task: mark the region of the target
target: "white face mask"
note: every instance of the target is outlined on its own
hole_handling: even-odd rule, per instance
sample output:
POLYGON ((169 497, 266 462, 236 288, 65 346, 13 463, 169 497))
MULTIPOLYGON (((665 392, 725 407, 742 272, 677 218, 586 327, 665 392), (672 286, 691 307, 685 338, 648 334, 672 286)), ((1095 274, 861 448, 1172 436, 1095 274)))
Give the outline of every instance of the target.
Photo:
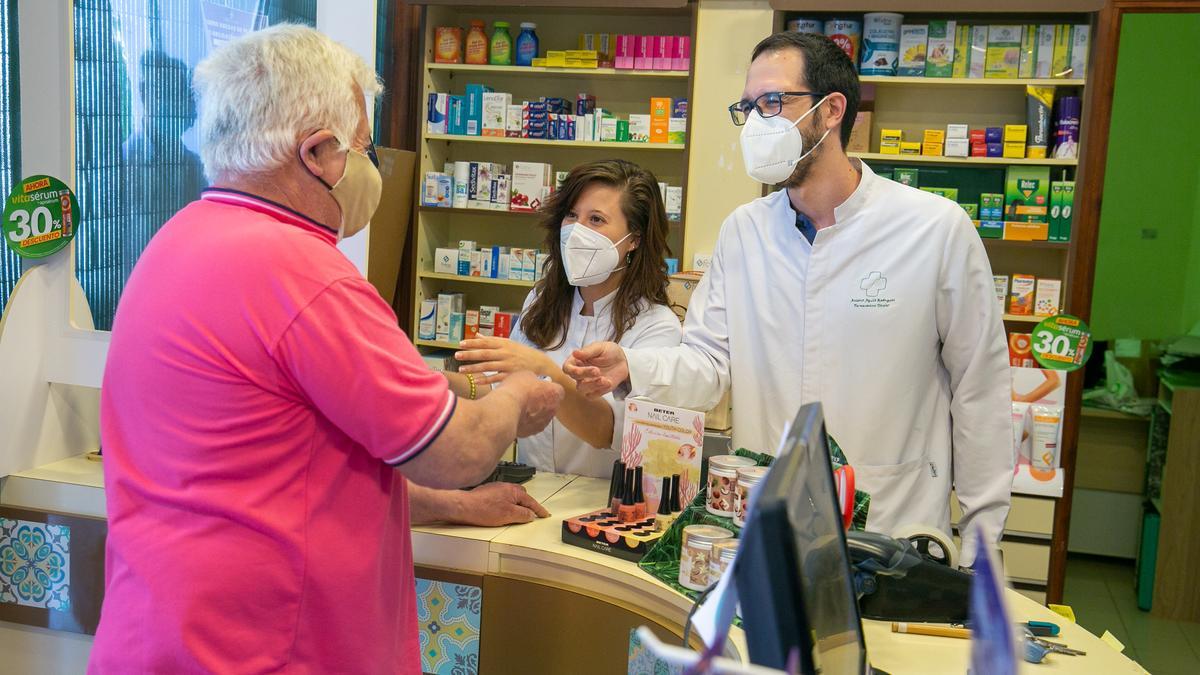
POLYGON ((633 234, 631 232, 615 243, 602 234, 577 222, 563 226, 560 231, 560 244, 565 274, 570 284, 577 287, 587 287, 602 283, 613 273, 625 268, 617 266, 621 260, 620 251, 615 247, 633 234))
POLYGON ((774 185, 786 181, 791 175, 796 165, 814 151, 825 139, 832 129, 827 130, 813 147, 805 151, 803 138, 796 126, 816 110, 828 97, 827 95, 795 121, 790 121, 781 114, 765 119, 756 110, 751 112, 742 130, 740 139, 746 171, 751 178, 765 184, 774 185))

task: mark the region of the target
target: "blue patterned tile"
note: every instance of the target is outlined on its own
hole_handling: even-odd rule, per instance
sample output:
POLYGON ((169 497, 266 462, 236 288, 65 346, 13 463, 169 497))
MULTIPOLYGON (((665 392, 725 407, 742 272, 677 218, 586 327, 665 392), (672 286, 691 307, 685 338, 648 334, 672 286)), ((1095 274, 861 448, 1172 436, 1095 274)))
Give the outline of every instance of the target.
POLYGON ((71 608, 69 581, 70 577, 70 528, 66 526, 0 518, 0 602, 68 612, 71 608))
POLYGON ((656 656, 644 645, 634 629, 630 633, 627 675, 681 675, 683 671, 682 667, 669 664, 656 656))
POLYGON ((479 668, 479 636, 482 611, 482 589, 474 586, 422 579, 416 579, 416 586, 419 635, 423 672, 438 675, 477 675, 479 668))

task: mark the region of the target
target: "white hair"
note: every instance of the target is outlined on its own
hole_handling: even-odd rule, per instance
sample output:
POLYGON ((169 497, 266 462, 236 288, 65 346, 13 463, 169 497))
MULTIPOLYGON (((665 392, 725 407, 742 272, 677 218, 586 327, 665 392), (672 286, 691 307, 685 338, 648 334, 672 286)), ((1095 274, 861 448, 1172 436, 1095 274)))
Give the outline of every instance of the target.
POLYGON ((353 85, 358 84, 364 96, 373 96, 383 89, 377 74, 358 55, 314 29, 301 25, 281 24, 231 40, 206 57, 195 69, 193 85, 198 101, 202 162, 210 181, 223 174, 249 173, 273 170, 293 158, 301 135, 323 128, 332 131, 344 150, 348 148, 359 124, 360 114, 353 85))

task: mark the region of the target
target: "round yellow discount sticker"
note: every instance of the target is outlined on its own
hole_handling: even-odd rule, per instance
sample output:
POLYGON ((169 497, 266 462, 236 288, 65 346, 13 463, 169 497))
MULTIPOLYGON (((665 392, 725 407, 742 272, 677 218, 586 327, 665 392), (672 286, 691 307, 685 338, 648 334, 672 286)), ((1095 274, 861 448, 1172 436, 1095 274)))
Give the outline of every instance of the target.
POLYGON ((73 192, 60 179, 44 175, 33 175, 20 182, 6 200, 0 230, 6 244, 20 256, 28 258, 43 258, 53 254, 65 247, 76 233, 80 219, 80 210, 73 192))

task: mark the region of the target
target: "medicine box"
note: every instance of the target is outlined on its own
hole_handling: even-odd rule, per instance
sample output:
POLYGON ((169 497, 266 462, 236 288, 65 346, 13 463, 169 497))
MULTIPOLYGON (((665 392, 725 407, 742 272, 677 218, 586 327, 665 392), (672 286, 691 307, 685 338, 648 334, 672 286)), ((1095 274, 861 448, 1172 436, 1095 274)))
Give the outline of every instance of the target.
POLYGON ((926 66, 924 76, 929 77, 949 78, 952 74, 954 59, 954 54, 956 25, 956 21, 935 20, 930 22, 928 32, 928 45, 926 53, 926 66))
POLYGON ((466 100, 465 96, 450 95, 448 99, 447 133, 453 135, 466 135, 466 100))
POLYGON ((963 124, 947 124, 944 138, 947 140, 955 139, 956 140, 967 140, 969 137, 969 125, 963 124))
POLYGON ((1053 316, 1058 314, 1061 300, 1061 280, 1056 279, 1038 278, 1036 284, 1034 311, 1034 316, 1053 316))
POLYGON ((981 220, 993 220, 998 221, 1003 219, 1003 215, 1004 195, 996 193, 982 193, 980 196, 980 205, 979 216, 981 220))
POLYGON ((923 133, 923 143, 927 144, 932 143, 939 144, 944 143, 946 136, 946 131, 939 129, 926 129, 923 133))
POLYGON ((490 137, 504 137, 507 126, 508 109, 511 104, 511 93, 502 93, 489 92, 482 95, 482 135, 490 137))
POLYGON ((977 232, 981 238, 995 239, 999 239, 1003 238, 1005 227, 1005 222, 998 220, 985 220, 981 219, 977 227, 977 232))
POLYGON ((1003 127, 989 127, 985 129, 985 143, 999 143, 1003 142, 1003 127))
POLYGON ((653 66, 654 36, 644 35, 632 36, 635 43, 634 50, 634 63, 633 68, 637 70, 652 70, 653 66))
POLYGON ((422 206, 433 207, 450 207, 452 198, 452 180, 449 175, 439 172, 426 172, 422 194, 422 206))
POLYGON ((665 195, 665 208, 668 218, 672 220, 678 220, 681 218, 683 199, 683 188, 679 186, 668 186, 665 195))
POLYGON ((670 117, 668 124, 668 142, 672 144, 684 144, 686 137, 687 121, 687 117, 670 117))
POLYGON ((1035 222, 1013 221, 1004 221, 1003 239, 1011 241, 1048 241, 1049 225, 1047 222, 1035 222))
POLYGON ((690 70, 691 45, 690 40, 690 36, 677 36, 675 39, 675 50, 671 64, 671 70, 680 71, 686 71, 690 70))
POLYGON ((1029 316, 1033 314, 1033 307, 1035 296, 1036 279, 1033 275, 1012 274, 1009 308, 1010 315, 1029 316))
POLYGON ((1045 166, 1009 166, 1006 173, 1005 220, 1010 221, 1037 222, 1046 223, 1049 215, 1050 177, 1050 168, 1045 166))
POLYGON ((1053 50, 1051 60, 1051 78, 1073 78, 1071 67, 1071 54, 1072 32, 1071 25, 1054 25, 1053 50))
POLYGON ((896 75, 901 76, 924 76, 926 65, 926 49, 928 38, 928 24, 906 24, 901 27, 899 50, 900 55, 896 75))
POLYGON ((552 168, 549 164, 533 162, 513 162, 511 183, 509 211, 528 212, 536 211, 549 194, 553 172, 552 168))
POLYGON ((495 306, 481 306, 479 309, 479 334, 486 336, 493 336, 496 315, 499 313, 499 308, 495 306))
POLYGON ((1030 24, 1024 26, 1022 31, 1020 53, 1019 53, 1018 76, 1021 78, 1033 78, 1036 66, 1036 55, 1038 35, 1038 26, 1030 24))
POLYGON ((1084 78, 1086 74, 1088 57, 1090 33, 1090 26, 1086 24, 1072 25, 1071 35, 1070 64, 1073 78, 1084 78))
POLYGON ((914 188, 919 188, 919 170, 915 168, 896 167, 893 173, 895 181, 914 188))
POLYGON ((505 136, 511 138, 519 138, 522 136, 523 122, 523 106, 519 104, 514 105, 510 104, 507 109, 506 113, 505 136))
POLYGON ((970 39, 972 28, 970 25, 959 24, 956 29, 955 33, 954 52, 954 58, 951 77, 955 78, 965 78, 968 74, 970 55, 970 39))
POLYGON ((1006 158, 1021 159, 1025 158, 1026 147, 1024 142, 1005 142, 1003 145, 1002 157, 1006 158))
POLYGON ((1009 277, 1006 275, 993 275, 995 295, 1001 307, 1001 311, 1005 312, 1007 308, 1009 277))
POLYGON ((434 269, 435 273, 442 274, 457 274, 458 266, 458 249, 438 248, 435 250, 434 269))
POLYGON ((1028 129, 1027 125, 1005 125, 1003 133, 1003 142, 1008 143, 1014 143, 1018 142, 1023 143, 1027 142, 1028 133, 1028 129))
POLYGON ((987 150, 986 155, 988 157, 1002 157, 1003 153, 1003 144, 999 142, 990 142, 985 145, 987 150))
POLYGON ((921 154, 927 156, 943 156, 944 147, 943 143, 934 143, 926 142, 921 144, 921 154))
POLYGON ((957 202, 958 198, 958 188, 928 187, 923 187, 919 188, 923 191, 938 195, 951 201, 957 202))
POLYGON ((437 300, 429 298, 421 301, 418 329, 418 339, 431 341, 436 339, 436 317, 438 304, 437 300))
POLYGON ((640 143, 649 142, 650 138, 650 115, 646 114, 629 114, 630 137, 630 141, 640 143))
POLYGON ((961 139, 947 139, 944 149, 944 155, 948 157, 967 157, 969 152, 969 143, 967 139, 963 138, 961 139))
POLYGON ((903 140, 903 134, 902 130, 894 129, 880 129, 880 137, 881 145, 887 143, 901 143, 903 140))
POLYGON ((972 203, 960 203, 959 206, 963 208, 971 220, 978 220, 979 209, 978 204, 972 203))
POLYGON ((669 97, 656 97, 650 99, 650 143, 667 143, 671 117, 672 101, 669 97))
POLYGON ((449 95, 442 93, 430 93, 428 97, 427 120, 427 132, 431 134, 446 134, 448 130, 449 100, 449 95))
POLYGON ((676 46, 676 36, 656 36, 653 63, 654 70, 671 70, 676 46))
POLYGON ((968 62, 968 78, 985 78, 986 58, 988 43, 989 26, 980 24, 972 26, 970 40, 970 54, 968 62))
POLYGON ((478 250, 470 251, 470 259, 469 276, 476 277, 482 276, 481 272, 482 264, 482 252, 478 250))
POLYGON ((880 154, 886 154, 897 155, 901 154, 900 142, 888 141, 886 142, 882 142, 880 146, 880 154))
POLYGON ((1055 27, 1051 25, 1039 25, 1037 29, 1037 34, 1034 73, 1033 77, 1041 79, 1047 79, 1051 77, 1055 27))
POLYGON ((466 96, 466 135, 482 136, 483 101, 483 95, 494 91, 490 86, 478 84, 467 84, 465 88, 466 96))
POLYGON ((465 312, 464 329, 464 339, 472 339, 478 337, 479 319, 479 310, 468 310, 465 312))
POLYGON ((900 155, 921 155, 922 144, 918 142, 900 142, 900 155))
POLYGON ((465 325, 465 312, 451 312, 448 334, 448 342, 456 343, 460 342, 464 339, 465 325))
POLYGON ((1069 242, 1070 230, 1070 223, 1073 210, 1074 181, 1058 181, 1051 184, 1050 229, 1048 241, 1069 242))
POLYGON ((993 78, 1014 79, 1018 77, 1020 51, 1023 29, 1022 25, 990 25, 988 29, 988 36, 984 77, 993 78))

